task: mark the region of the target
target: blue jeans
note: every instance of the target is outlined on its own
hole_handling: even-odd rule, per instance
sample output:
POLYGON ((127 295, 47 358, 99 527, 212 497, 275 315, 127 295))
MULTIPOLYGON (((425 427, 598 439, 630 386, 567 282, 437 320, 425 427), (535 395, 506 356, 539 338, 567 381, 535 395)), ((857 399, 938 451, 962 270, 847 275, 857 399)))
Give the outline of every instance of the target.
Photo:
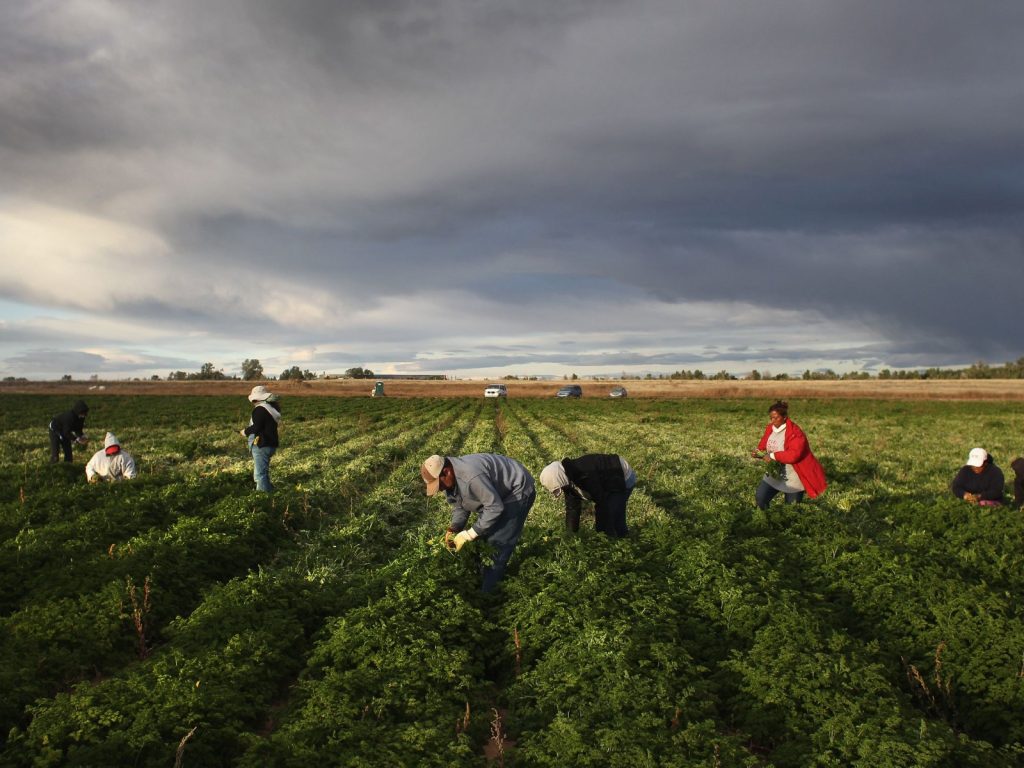
POLYGON ((253 445, 251 451, 253 457, 254 465, 253 477, 256 484, 256 489, 260 491, 271 492, 273 489, 269 474, 269 468, 270 460, 276 451, 276 447, 261 447, 253 445))
POLYGON ((488 536, 488 542, 497 549, 492 566, 482 568, 482 584, 481 588, 483 592, 492 592, 503 577, 507 565, 522 533, 527 515, 535 500, 535 491, 523 500, 507 504, 497 529, 488 536))
MULTIPOLYGON (((774 488, 762 479, 756 491, 756 503, 759 509, 766 510, 771 501, 780 491, 774 488)), ((789 493, 785 493, 785 500, 787 504, 792 504, 801 502, 804 496, 804 491, 789 493)))

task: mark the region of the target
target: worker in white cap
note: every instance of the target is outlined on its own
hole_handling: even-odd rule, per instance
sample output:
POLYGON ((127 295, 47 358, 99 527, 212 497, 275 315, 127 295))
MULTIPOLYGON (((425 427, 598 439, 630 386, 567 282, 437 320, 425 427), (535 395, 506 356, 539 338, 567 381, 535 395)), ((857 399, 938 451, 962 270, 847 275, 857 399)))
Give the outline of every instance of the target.
POLYGON ((997 506, 1003 504, 1004 494, 1004 474, 994 462, 992 456, 983 448, 977 447, 970 450, 966 463, 959 471, 953 481, 951 488, 954 495, 970 503, 985 506, 997 506))
POLYGON ((446 532, 445 542, 456 551, 478 538, 482 538, 497 549, 492 565, 483 569, 482 591, 491 592, 501 579, 523 530, 527 515, 535 500, 535 486, 533 478, 523 465, 507 456, 485 453, 458 457, 430 456, 421 465, 421 476, 426 485, 426 494, 431 497, 443 489, 452 508, 451 523, 446 532), (473 526, 467 527, 470 514, 477 514, 473 526))
POLYGON ((86 475, 88 482, 93 483, 103 480, 119 481, 136 477, 137 471, 133 457, 127 451, 123 450, 119 440, 112 432, 107 432, 105 437, 104 448, 94 453, 85 468, 86 475))

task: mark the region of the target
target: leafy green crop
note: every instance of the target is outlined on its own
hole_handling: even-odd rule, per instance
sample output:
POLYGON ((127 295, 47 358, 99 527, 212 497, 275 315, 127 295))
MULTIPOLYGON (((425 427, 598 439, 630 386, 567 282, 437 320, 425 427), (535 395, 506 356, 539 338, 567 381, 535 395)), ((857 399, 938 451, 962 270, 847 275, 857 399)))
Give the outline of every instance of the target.
POLYGON ((970 446, 984 445, 1004 468, 1023 450, 1024 414, 1018 404, 809 401, 792 405, 830 479, 829 492, 815 501, 756 510, 752 497, 766 465, 748 458, 763 429, 765 403, 742 401, 523 401, 287 398, 272 497, 252 492, 251 463, 236 433, 249 416, 241 397, 101 397, 90 400, 89 431, 113 429, 138 461, 141 477, 119 485, 86 485, 81 454, 71 467, 47 464, 46 421, 67 404, 59 397, 9 396, 0 423, 0 691, 1 765, 225 765, 248 766, 569 766, 1012 766, 1024 763, 1024 519, 1016 509, 970 507, 949 495, 948 483, 970 446), (499 593, 480 594, 478 569, 488 547, 479 540, 455 556, 441 546, 448 505, 425 496, 417 467, 426 455, 497 451, 517 458, 536 474, 550 460, 590 452, 620 452, 640 477, 629 506, 630 538, 611 541, 585 522, 577 536, 565 535, 562 503, 541 489, 499 593))

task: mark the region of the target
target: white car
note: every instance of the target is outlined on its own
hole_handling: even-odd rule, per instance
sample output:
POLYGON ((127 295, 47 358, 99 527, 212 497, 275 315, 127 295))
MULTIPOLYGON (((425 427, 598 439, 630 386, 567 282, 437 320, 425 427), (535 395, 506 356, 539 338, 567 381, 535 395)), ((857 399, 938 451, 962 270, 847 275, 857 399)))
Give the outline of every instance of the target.
POLYGON ((484 391, 484 398, 490 398, 507 397, 507 385, 499 384, 488 386, 484 391))

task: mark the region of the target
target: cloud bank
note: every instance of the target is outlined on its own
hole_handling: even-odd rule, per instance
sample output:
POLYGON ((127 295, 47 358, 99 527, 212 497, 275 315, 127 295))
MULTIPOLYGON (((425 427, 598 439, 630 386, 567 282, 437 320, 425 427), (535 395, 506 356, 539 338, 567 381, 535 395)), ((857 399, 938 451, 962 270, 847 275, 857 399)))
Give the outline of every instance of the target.
POLYGON ((366 365, 381 370, 476 374, 768 368, 779 372, 826 366, 843 369, 998 362, 1024 355, 1016 325, 1024 263, 1024 83, 1024 6, 911 0, 830 3, 678 2, 332 2, 124 2, 19 3, 0 9, 0 232, 0 370, 9 375, 142 375, 213 362, 231 372, 254 356, 270 371, 296 364, 320 371, 366 365))

